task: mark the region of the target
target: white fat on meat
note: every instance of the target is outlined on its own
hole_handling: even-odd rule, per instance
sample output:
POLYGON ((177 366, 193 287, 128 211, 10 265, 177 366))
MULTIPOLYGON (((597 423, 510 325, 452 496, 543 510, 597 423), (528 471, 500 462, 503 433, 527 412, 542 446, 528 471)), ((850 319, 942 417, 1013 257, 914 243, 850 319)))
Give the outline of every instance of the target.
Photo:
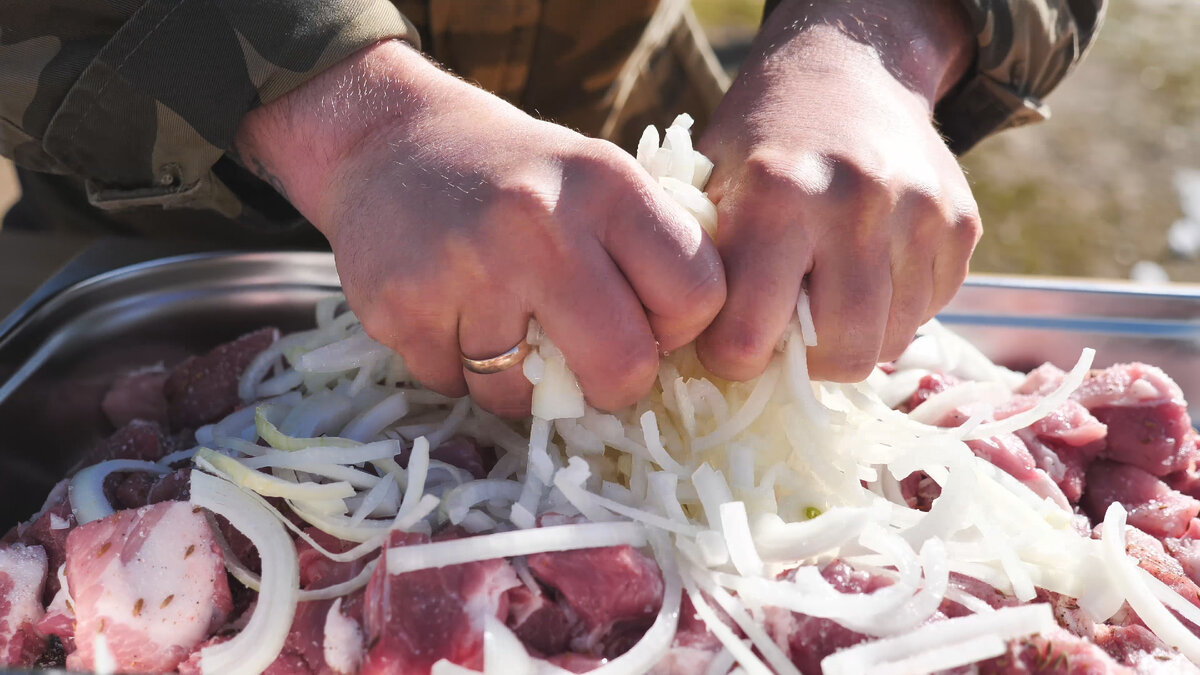
POLYGON ((362 661, 364 640, 361 628, 357 622, 340 611, 342 599, 338 598, 329 609, 324 626, 323 650, 326 664, 338 674, 356 673, 362 661))
POLYGON ((184 502, 166 502, 134 510, 123 511, 73 530, 67 541, 67 577, 75 600, 77 650, 67 658, 71 670, 89 670, 101 666, 98 639, 103 634, 105 646, 119 672, 158 672, 172 670, 225 619, 231 607, 222 556, 202 512, 184 502))
POLYGON ((47 572, 47 555, 42 547, 17 544, 0 550, 0 667, 20 658, 22 637, 43 615, 41 596, 47 572))

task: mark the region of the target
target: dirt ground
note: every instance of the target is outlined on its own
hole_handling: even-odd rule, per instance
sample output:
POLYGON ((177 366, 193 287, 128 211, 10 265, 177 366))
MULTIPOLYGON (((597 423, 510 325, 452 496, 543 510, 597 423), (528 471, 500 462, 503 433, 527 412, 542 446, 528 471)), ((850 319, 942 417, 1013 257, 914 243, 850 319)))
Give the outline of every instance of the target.
MULTIPOLYGON (((1200 262, 1170 252, 1166 236, 1173 223, 1184 217, 1183 198, 1177 185, 1183 171, 1200 169, 1200 2, 1193 0, 1111 0, 1107 22, 1094 49, 1082 66, 1048 99, 1054 116, 1046 123, 1001 134, 983 142, 962 160, 980 204, 986 232, 974 258, 973 270, 984 272, 1127 278, 1138 260, 1162 264, 1172 280, 1200 282, 1200 262)), ((723 62, 734 72, 744 54, 761 12, 762 0, 692 0, 723 62)), ((0 160, 0 213, 16 198, 16 186, 9 164, 0 160)), ((1200 193, 1190 198, 1200 212, 1200 193)))

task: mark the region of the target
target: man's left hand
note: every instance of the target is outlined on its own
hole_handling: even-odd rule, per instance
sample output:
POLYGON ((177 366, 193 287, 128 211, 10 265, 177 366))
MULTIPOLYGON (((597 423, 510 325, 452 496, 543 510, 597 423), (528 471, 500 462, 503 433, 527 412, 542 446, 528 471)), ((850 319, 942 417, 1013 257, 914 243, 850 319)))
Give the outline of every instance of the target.
POLYGON ((743 381, 763 371, 795 310, 802 284, 806 282, 820 344, 808 351, 811 375, 822 380, 856 381, 866 377, 877 362, 897 358, 919 326, 948 302, 964 280, 970 255, 982 232, 978 210, 962 170, 932 123, 933 105, 965 72, 975 51, 964 13, 955 0, 818 0, 785 2, 769 16, 749 59, 698 145, 716 164, 708 189, 719 210, 717 245, 725 265, 729 293, 723 310, 698 341, 699 354, 706 367, 719 376, 743 381))

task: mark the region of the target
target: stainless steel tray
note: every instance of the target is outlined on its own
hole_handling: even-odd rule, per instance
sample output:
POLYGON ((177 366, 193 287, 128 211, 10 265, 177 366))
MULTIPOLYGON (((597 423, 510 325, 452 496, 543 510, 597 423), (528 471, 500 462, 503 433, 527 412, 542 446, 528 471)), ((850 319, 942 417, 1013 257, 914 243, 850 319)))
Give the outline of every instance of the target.
POLYGON ((50 488, 68 470, 83 449, 112 431, 98 406, 106 390, 118 374, 143 365, 164 362, 167 366, 266 324, 290 331, 311 326, 315 300, 340 289, 331 254, 290 252, 286 253, 194 254, 140 263, 97 275, 59 291, 35 307, 21 307, 22 315, 0 337, 0 533, 37 510, 50 488))
MULTIPOLYGON (((160 361, 168 365, 254 328, 273 324, 287 331, 310 326, 314 301, 339 287, 330 253, 283 253, 209 253, 166 258, 109 271, 62 289, 62 279, 48 282, 56 290, 23 307, 22 314, 0 323, 0 388, 0 526, 7 527, 35 511, 54 482, 69 468, 81 449, 111 431, 99 408, 101 398, 114 377, 132 368, 160 361)), ((1020 278, 984 277, 971 279, 941 317, 993 358, 1011 367, 1028 368, 1048 360, 1069 368, 1085 345, 1098 348, 1097 365, 1140 359, 1161 366, 1177 380, 1193 404, 1193 417, 1200 418, 1200 287, 1173 286, 1149 289, 1130 285, 1020 278)))

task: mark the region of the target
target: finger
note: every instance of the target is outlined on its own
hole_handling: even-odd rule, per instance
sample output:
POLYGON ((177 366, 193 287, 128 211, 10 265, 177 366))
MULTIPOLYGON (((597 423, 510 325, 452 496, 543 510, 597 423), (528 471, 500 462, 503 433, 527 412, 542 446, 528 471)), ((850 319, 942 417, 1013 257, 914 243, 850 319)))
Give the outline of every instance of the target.
POLYGON ((757 376, 766 368, 774 352, 775 347, 795 312, 802 281, 811 259, 812 245, 803 221, 805 216, 794 210, 776 209, 768 210, 757 205, 743 207, 731 202, 724 206, 718 231, 719 247, 725 265, 728 295, 724 306, 710 327, 702 334, 697 343, 698 354, 703 364, 716 375, 730 380, 746 380, 757 376), (800 221, 783 222, 778 214, 790 212, 800 221))
MULTIPOLYGON (((459 341, 462 355, 475 359, 490 358, 504 353, 525 339, 530 313, 515 298, 491 303, 483 302, 475 303, 465 308, 459 322, 459 341)), ((473 400, 483 408, 497 415, 513 418, 527 417, 530 413, 532 386, 519 363, 498 373, 478 374, 463 368, 463 374, 473 400)))
POLYGON ((693 341, 718 313, 726 298, 725 277, 720 257, 711 239, 707 237, 694 217, 662 195, 646 190, 631 194, 621 208, 614 209, 614 216, 603 233, 603 244, 646 309, 649 322, 662 350, 666 352, 693 341))
POLYGON ((947 217, 932 193, 914 192, 901 201, 889 219, 890 249, 891 302, 879 360, 884 361, 894 360, 907 348, 920 325, 926 320, 934 289, 932 251, 935 251, 946 228, 947 217))
POLYGON ((808 280, 812 312, 818 339, 817 346, 810 348, 807 356, 812 378, 843 382, 860 381, 868 375, 878 361, 888 317, 892 291, 887 246, 873 247, 861 245, 856 249, 844 244, 833 243, 827 253, 817 256, 808 280))
POLYGON ((607 253, 594 241, 589 248, 565 261, 548 280, 537 289, 535 313, 545 332, 564 354, 567 364, 576 375, 588 402, 599 409, 614 410, 634 403, 649 391, 658 371, 658 351, 642 305, 607 253))
POLYGON ((419 291, 411 281, 392 281, 360 280, 353 270, 345 270, 338 263, 338 271, 345 280, 357 280, 347 284, 346 296, 354 313, 360 317, 366 334, 403 357, 406 368, 424 386, 447 396, 461 396, 467 393, 467 385, 462 376, 462 363, 458 354, 457 310, 455 304, 419 291))
POLYGON ((930 305, 926 312, 926 317, 931 318, 948 304, 965 280, 969 270, 969 260, 982 233, 982 226, 977 208, 972 199, 969 204, 961 209, 954 221, 953 228, 945 235, 934 257, 933 270, 934 287, 930 305))
POLYGON ((372 305, 368 313, 362 314, 364 328, 370 337, 386 345, 402 356, 407 369, 423 386, 449 397, 460 397, 468 392, 462 372, 456 325, 453 314, 443 309, 429 310, 402 300, 390 299, 387 293, 380 300, 372 305))
POLYGON ((911 342, 918 328, 925 322, 933 291, 933 263, 927 259, 927 252, 909 251, 901 254, 899 260, 893 260, 891 271, 891 303, 887 317, 886 326, 877 361, 892 361, 899 357, 911 342))

